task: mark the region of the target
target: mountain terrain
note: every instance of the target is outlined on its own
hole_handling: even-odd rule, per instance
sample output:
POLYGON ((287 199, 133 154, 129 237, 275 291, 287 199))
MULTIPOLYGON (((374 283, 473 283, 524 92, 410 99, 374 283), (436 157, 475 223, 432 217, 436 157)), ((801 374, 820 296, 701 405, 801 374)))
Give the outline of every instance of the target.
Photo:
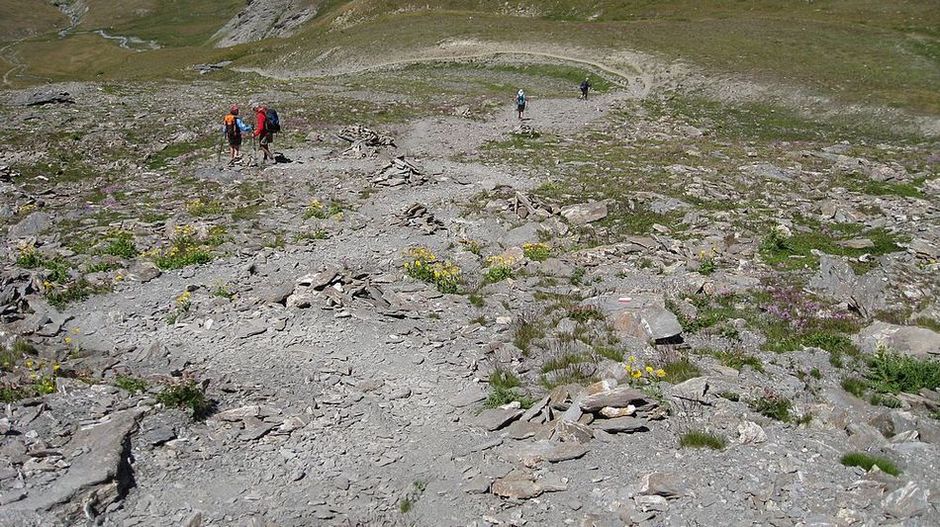
POLYGON ((0 136, 0 401, 0 521, 3 525, 202 526, 411 525, 645 525, 925 526, 940 523, 940 93, 940 12, 933 1, 592 1, 40 0, 0 0, 0 136), (265 103, 281 115, 272 163, 246 133, 240 157, 230 161, 220 121, 233 103, 253 126, 252 106, 265 103), (529 98, 523 115, 516 114, 515 93, 522 88, 529 98), (592 84, 586 100, 577 89, 584 78, 592 84))

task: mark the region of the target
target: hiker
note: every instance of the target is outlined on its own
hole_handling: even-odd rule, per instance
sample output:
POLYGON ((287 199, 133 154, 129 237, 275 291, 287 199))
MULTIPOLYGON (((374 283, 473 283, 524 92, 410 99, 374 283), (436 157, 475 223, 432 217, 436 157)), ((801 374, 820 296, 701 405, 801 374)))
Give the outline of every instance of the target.
POLYGON ((277 162, 274 155, 270 150, 270 146, 273 141, 274 133, 279 131, 279 120, 275 111, 262 104, 258 104, 253 109, 256 113, 256 128, 252 137, 258 137, 260 147, 263 153, 262 164, 269 158, 274 162, 277 162))
POLYGON ((526 97, 525 93, 523 89, 519 89, 519 90, 516 96, 516 105, 519 119, 522 120, 523 116, 526 106, 526 97))
POLYGON ((230 150, 230 159, 229 164, 232 165, 241 159, 240 149, 242 142, 242 132, 246 132, 251 131, 251 127, 245 124, 239 116, 239 110, 238 106, 233 104, 230 108, 229 113, 224 117, 223 124, 223 133, 228 142, 230 150))
POLYGON ((590 78, 586 78, 581 82, 580 87, 581 94, 580 99, 586 100, 588 96, 588 91, 590 90, 591 86, 589 79, 590 78))

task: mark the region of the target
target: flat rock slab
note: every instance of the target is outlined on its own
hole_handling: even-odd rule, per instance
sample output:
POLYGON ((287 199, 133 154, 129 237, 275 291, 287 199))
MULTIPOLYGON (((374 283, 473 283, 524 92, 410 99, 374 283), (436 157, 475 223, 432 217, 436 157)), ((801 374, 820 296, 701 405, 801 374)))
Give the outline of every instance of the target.
POLYGON ((534 481, 518 479, 503 479, 497 480, 491 484, 490 489, 493 494, 505 498, 522 500, 534 498, 542 494, 543 488, 534 481))
POLYGON ((706 377, 695 377, 673 386, 669 389, 669 393, 672 397, 702 403, 708 403, 709 399, 708 394, 710 386, 706 377))
POLYGON ((51 224, 51 218, 48 213, 41 211, 31 213, 18 223, 8 229, 7 237, 12 239, 19 238, 29 237, 38 235, 48 228, 51 224))
POLYGON ((483 411, 477 418, 477 424, 488 431, 496 431, 506 426, 520 417, 525 411, 519 408, 511 408, 507 409, 499 408, 483 411))
POLYGON ((70 93, 63 91, 57 91, 51 90, 49 91, 37 92, 30 95, 26 100, 24 104, 26 106, 40 106, 52 104, 74 104, 75 102, 70 93))
POLYGON ((537 442, 518 444, 508 450, 507 455, 520 461, 527 467, 535 467, 543 462, 558 463, 583 457, 590 449, 580 444, 571 442, 560 442, 547 440, 535 441, 537 442))
POLYGON ((593 422, 592 426, 608 433, 628 433, 648 431, 647 422, 643 419, 632 417, 620 417, 612 419, 600 419, 593 422))
POLYGON ((608 215, 608 211, 606 203, 602 202, 590 202, 580 204, 570 205, 562 208, 560 214, 571 223, 577 225, 581 225, 601 220, 608 215))
POLYGON ((238 338, 243 339, 261 334, 267 332, 267 327, 257 322, 249 322, 238 326, 235 332, 235 336, 238 338))
POLYGON ((813 289, 824 293, 832 299, 840 302, 845 301, 859 309, 864 314, 872 314, 887 307, 886 292, 886 283, 884 272, 877 270, 871 271, 861 276, 856 276, 848 263, 836 257, 825 255, 820 257, 820 269, 811 279, 808 285, 813 289))
POLYGON ((451 399, 450 404, 456 407, 465 407, 487 399, 487 392, 476 384, 468 386, 451 399))
POLYGON ((629 407, 631 404, 638 407, 646 404, 648 400, 648 396, 642 392, 629 386, 618 386, 612 389, 589 395, 579 402, 581 410, 588 412, 598 412, 606 407, 625 408, 629 407))
MULTIPOLYGON (((48 510, 55 506, 72 501, 79 501, 79 494, 87 491, 94 492, 98 487, 116 483, 118 486, 127 482, 118 481, 121 467, 125 462, 125 439, 136 428, 141 412, 137 410, 128 410, 112 414, 110 421, 79 431, 67 446, 73 455, 77 455, 66 473, 42 489, 34 489, 27 498, 10 505, 12 509, 39 511, 48 510)), ((76 502, 76 508, 81 506, 76 502)))

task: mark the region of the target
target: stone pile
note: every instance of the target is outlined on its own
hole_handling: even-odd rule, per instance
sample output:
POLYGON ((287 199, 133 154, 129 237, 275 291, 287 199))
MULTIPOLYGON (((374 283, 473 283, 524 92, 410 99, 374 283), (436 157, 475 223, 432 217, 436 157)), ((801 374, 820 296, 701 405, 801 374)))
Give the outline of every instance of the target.
POLYGON ((4 275, 0 277, 0 320, 7 323, 21 318, 27 309, 26 297, 34 292, 31 281, 25 276, 4 275))
POLYGON ((371 157, 377 154, 379 148, 386 147, 396 147, 394 139, 388 136, 382 135, 371 129, 358 125, 343 128, 336 136, 339 138, 352 144, 342 152, 342 156, 360 158, 371 157))
POLYGON ((500 446, 500 456, 519 466, 508 474, 491 482, 488 490, 498 496, 513 499, 530 499, 546 492, 566 490, 565 479, 539 468, 546 464, 554 464, 582 457, 589 451, 588 443, 597 438, 607 439, 613 434, 630 434, 650 431, 651 422, 666 418, 666 409, 646 394, 629 385, 619 385, 615 379, 606 379, 584 387, 575 385, 559 386, 528 409, 522 409, 518 401, 482 412, 477 418, 476 424, 489 432, 501 431, 503 437, 516 441, 503 445, 501 438, 495 446, 500 446))
POLYGON ((397 224, 403 227, 409 227, 416 228, 428 235, 433 234, 439 230, 445 229, 444 224, 439 220, 422 204, 416 203, 402 209, 398 216, 399 220, 397 224))
POLYGON ((385 314, 396 316, 400 311, 397 300, 392 294, 385 291, 372 281, 369 273, 353 271, 339 266, 328 266, 319 272, 302 276, 296 282, 293 290, 284 300, 287 307, 299 308, 303 309, 318 305, 325 309, 342 310, 353 305, 356 300, 363 300, 385 314))
POLYGON ((521 124, 514 129, 510 133, 515 136, 531 138, 537 138, 541 136, 540 132, 533 127, 527 124, 521 124))
POLYGON ((374 174, 371 180, 372 184, 382 186, 391 187, 395 187, 408 184, 411 185, 420 185, 427 181, 427 179, 422 170, 402 156, 393 159, 374 174))

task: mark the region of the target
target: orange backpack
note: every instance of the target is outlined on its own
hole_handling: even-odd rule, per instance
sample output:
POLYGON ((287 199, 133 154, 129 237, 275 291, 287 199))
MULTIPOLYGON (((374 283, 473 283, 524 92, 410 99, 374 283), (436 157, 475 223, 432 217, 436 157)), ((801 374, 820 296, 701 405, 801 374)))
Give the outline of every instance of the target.
POLYGON ((237 118, 230 113, 225 116, 224 121, 225 133, 227 137, 232 138, 236 138, 241 135, 241 131, 237 124, 237 118))

